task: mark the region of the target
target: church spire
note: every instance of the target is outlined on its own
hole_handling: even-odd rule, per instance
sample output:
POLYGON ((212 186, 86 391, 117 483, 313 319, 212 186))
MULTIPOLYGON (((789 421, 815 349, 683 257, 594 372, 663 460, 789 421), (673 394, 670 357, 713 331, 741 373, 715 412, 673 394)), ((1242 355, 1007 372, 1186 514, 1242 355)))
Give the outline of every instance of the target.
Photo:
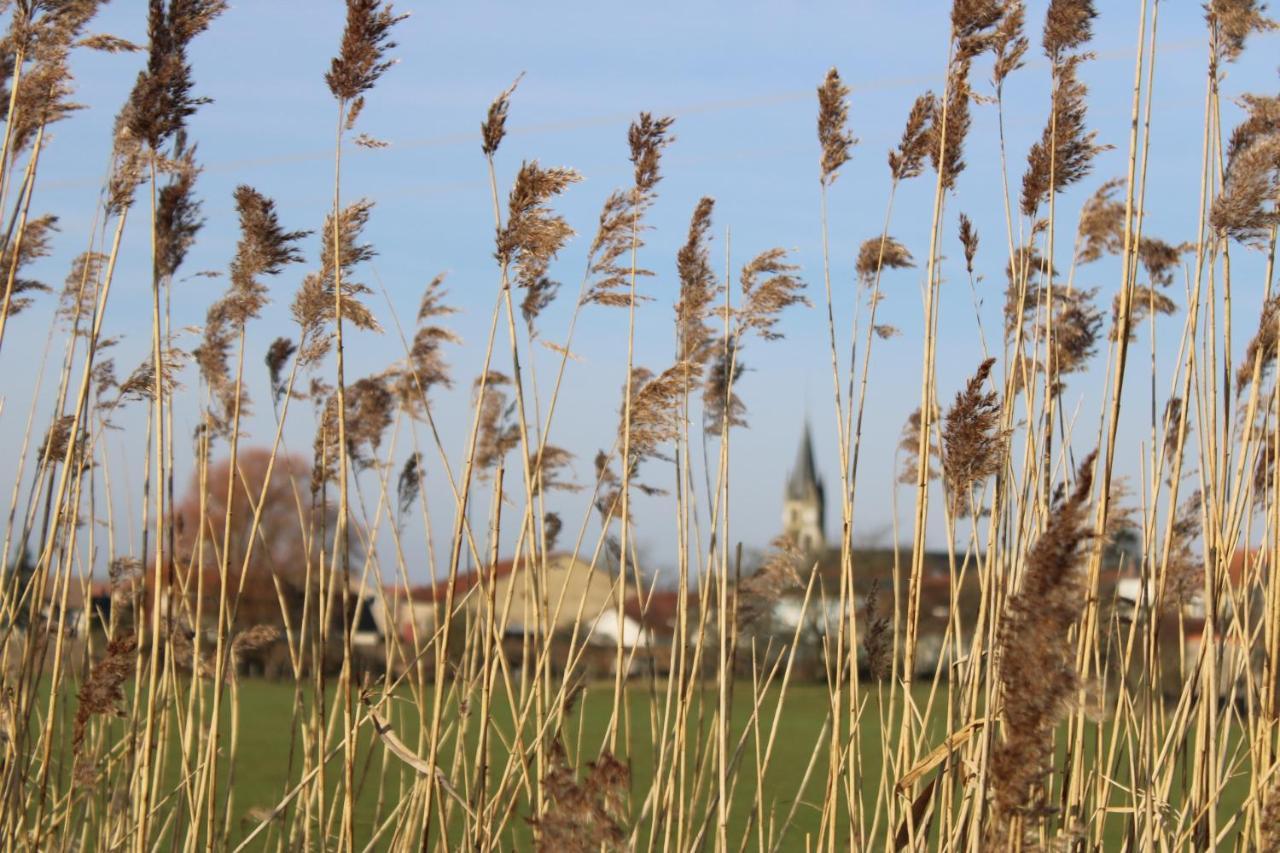
POLYGON ((825 512, 825 494, 824 485, 817 470, 810 426, 806 419, 794 466, 788 478, 784 494, 783 525, 784 534, 794 541, 801 549, 809 553, 819 553, 825 546, 823 523, 825 512))
POLYGON ((787 483, 787 498, 794 500, 803 500, 817 493, 821 494, 823 486, 817 471, 814 455, 810 425, 806 419, 794 466, 787 483))

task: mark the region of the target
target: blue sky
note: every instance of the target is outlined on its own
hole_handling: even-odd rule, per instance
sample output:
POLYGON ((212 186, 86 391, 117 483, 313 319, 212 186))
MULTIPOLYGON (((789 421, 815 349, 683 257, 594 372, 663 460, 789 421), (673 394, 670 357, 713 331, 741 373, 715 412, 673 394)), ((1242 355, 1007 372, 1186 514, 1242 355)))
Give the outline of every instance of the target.
MULTIPOLYGON (((942 87, 950 4, 922 0, 910 3, 397 3, 412 16, 396 30, 398 62, 372 92, 358 129, 391 144, 385 151, 347 150, 343 196, 377 202, 367 235, 380 254, 360 278, 386 289, 398 315, 409 323, 424 283, 447 270, 451 300, 461 311, 450 323, 466 341, 452 356, 457 387, 434 398, 451 460, 462 456, 469 382, 476 376, 496 287, 491 202, 477 131, 489 101, 522 72, 497 166, 503 194, 523 159, 576 167, 585 177, 557 206, 579 232, 552 271, 565 289, 541 322, 545 339, 561 339, 602 200, 630 179, 626 125, 641 109, 676 117, 642 264, 658 273, 642 285, 655 301, 638 311, 638 363, 661 369, 672 357, 671 303, 677 286, 674 258, 700 195, 717 199, 715 257, 723 258, 725 229, 730 229, 733 269, 772 245, 793 249, 817 306, 822 299, 814 88, 833 64, 852 88, 851 125, 860 142, 831 194, 832 279, 839 327, 846 330, 853 305, 853 261, 860 243, 881 228, 889 183, 885 158, 917 93, 942 87)), ((242 0, 216 22, 191 51, 197 92, 213 99, 190 124, 205 171, 198 184, 208 222, 183 271, 226 270, 237 236, 231 190, 245 182, 277 200, 286 227, 317 230, 330 203, 335 105, 321 78, 341 34, 345 5, 335 0, 242 0)), ((784 341, 748 344, 741 390, 751 425, 733 436, 733 538, 761 547, 778 531, 781 490, 806 414, 812 419, 821 463, 837 478, 825 310, 795 310, 783 320, 784 341)), ((1194 236, 1205 72, 1205 32, 1199 3, 1161 3, 1147 232, 1175 242, 1194 236)), ((981 361, 971 298, 955 238, 955 216, 966 211, 981 231, 981 313, 989 340, 998 339, 1006 250, 994 106, 978 104, 957 193, 948 200, 938 383, 945 402, 981 361)), ((86 247, 107 158, 113 116, 128 93, 143 56, 92 56, 77 59, 78 99, 91 107, 58 127, 42 163, 36 207, 62 217, 54 255, 40 266, 46 281, 61 283, 71 257, 86 247)), ((919 404, 920 269, 887 274, 881 317, 904 333, 877 346, 868 409, 856 539, 884 543, 891 538, 894 449, 903 420, 919 404)), ((625 361, 626 312, 595 308, 584 315, 553 441, 578 453, 578 480, 589 479, 593 452, 613 439, 625 361)), ((1079 205, 1104 179, 1124 173, 1138 4, 1106 1, 1082 78, 1090 86, 1090 124, 1115 150, 1099 156, 1093 175, 1062 198, 1059 246, 1066 247, 1079 205)), ((108 316, 108 333, 128 335, 115 354, 122 374, 145 356, 150 303, 145 217, 137 216, 128 233, 108 316)), ((1045 2, 1029 3, 1030 62, 1006 84, 1006 125, 1015 193, 1028 145, 1039 135, 1047 109, 1049 73, 1037 47, 1045 2)), ((8 332, 0 434, 10 448, 20 440, 53 305, 47 297, 8 332)), ((297 267, 272 283, 275 303, 251 333, 249 364, 258 413, 247 425, 255 440, 269 441, 271 426, 261 356, 273 336, 292 333, 286 309, 305 267, 297 267)), ((891 231, 920 258, 926 253, 933 180, 927 176, 900 189, 891 231)), ((370 303, 390 333, 357 337, 349 349, 349 377, 377 371, 401 353, 389 310, 380 293, 370 303)), ((1276 37, 1258 38, 1224 83, 1227 93, 1276 91, 1276 37)), ((138 492, 141 476, 140 411, 111 440, 118 489, 138 492)), ((637 507, 638 538, 661 563, 675 535, 664 499, 645 499, 637 507)), ((176 324, 199 325, 223 282, 197 277, 175 286, 176 324)), ((1065 401, 1091 446, 1103 365, 1073 382, 1065 401)), ((117 0, 92 29, 145 42, 145 3, 117 0)), ((1258 289, 1238 295, 1241 327, 1250 327, 1262 292, 1260 258, 1240 253, 1235 273, 1258 289)), ((1131 394, 1122 440, 1137 449, 1150 399, 1138 388, 1131 394)), ((1161 403, 1181 324, 1175 317, 1159 325, 1161 403)), ((1118 283, 1118 270, 1104 261, 1082 271, 1079 284, 1098 287, 1107 306, 1118 283)), ((197 376, 189 369, 177 427, 180 449, 194 424, 197 376)), ((294 409, 289 448, 309 453, 311 422, 307 406, 294 409)), ((580 494, 560 500, 569 531, 575 531, 586 501, 580 494)), ((447 492, 429 453, 432 501, 442 507, 447 492)), ((979 92, 990 92, 985 61, 973 75, 979 92)), ((310 239, 306 269, 318 263, 318 241, 310 239)), ((539 356, 540 376, 555 366, 550 353, 539 356)), ((0 473, 12 480, 14 458, 5 458, 0 473)))

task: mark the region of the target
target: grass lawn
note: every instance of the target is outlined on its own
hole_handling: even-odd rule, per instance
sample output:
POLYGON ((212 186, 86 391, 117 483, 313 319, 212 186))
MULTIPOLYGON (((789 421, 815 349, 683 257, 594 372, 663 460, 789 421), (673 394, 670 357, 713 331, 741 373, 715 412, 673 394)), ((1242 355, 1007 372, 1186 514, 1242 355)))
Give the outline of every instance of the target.
MULTIPOLYGON (((293 685, 248 679, 239 686, 239 718, 228 832, 232 847, 259 821, 251 814, 272 808, 298 778, 300 758, 294 753, 300 741, 300 726, 292 725, 293 685)), ((814 803, 822 802, 827 767, 825 747, 820 753, 804 791, 800 789, 815 744, 822 735, 828 707, 826 688, 819 685, 793 684, 780 714, 775 750, 763 785, 771 825, 780 829, 794 805, 794 819, 779 849, 803 851, 818 829, 820 814, 814 803)), ((367 724, 362 731, 357 769, 360 794, 355 819, 358 842, 365 844, 375 835, 378 816, 394 830, 393 810, 413 778, 413 771, 386 750, 367 724)), ((629 735, 633 814, 639 814, 654 771, 654 756, 650 741, 651 715, 662 714, 665 687, 637 683, 629 689, 626 730, 629 735)), ((604 738, 612 705, 612 683, 589 686, 575 709, 566 730, 566 752, 580 766, 595 757, 604 738)), ((754 807, 756 748, 750 737, 743 746, 730 815, 731 846, 747 832, 754 850, 758 823, 754 807)), ((873 704, 867 708, 862 731, 863 793, 870 813, 880 787, 882 738, 873 704)), ((502 849, 530 849, 529 805, 516 802, 501 839, 502 849)), ((395 732, 413 749, 419 742, 415 707, 408 701, 392 703, 395 732)), ((502 736, 493 740, 492 776, 507 758, 501 738, 509 738, 514 726, 505 703, 495 702, 495 726, 502 736)), ((1248 780, 1238 776, 1223 794, 1219 812, 1228 818, 1247 794, 1248 780)), ((734 739, 745 730, 751 711, 749 690, 739 689, 733 709, 734 739)), ((716 700, 714 689, 708 686, 700 716, 696 709, 690 725, 705 732, 711 724, 716 700)), ((170 729, 169 787, 161 789, 162 796, 173 788, 180 772, 179 733, 170 729)), ((923 753, 943 740, 946 727, 942 712, 936 708, 929 721, 923 753)), ((761 710, 761 734, 766 737, 777 713, 777 691, 770 691, 761 710)), ((1107 819, 1108 844, 1122 841, 1127 820, 1120 813, 1107 819)), ((275 850, 281 845, 277 832, 266 832, 255 841, 253 849, 275 850)), ((327 765, 328 786, 332 788, 342 771, 340 756, 327 765)), ((1121 784, 1127 784, 1128 768, 1122 754, 1112 775, 1121 784)), ((694 814, 715 813, 714 804, 695 802, 687 804, 694 814)), ((455 747, 456 729, 448 731, 443 754, 450 757, 455 747)), ((646 848, 649 840, 647 820, 641 827, 639 847, 646 848)), ((922 687, 914 694, 922 709, 928 692, 922 687)), ((219 782, 228 781, 224 748, 219 782)), ((64 780, 71 763, 64 755, 60 767, 64 780)), ((390 838, 390 830, 379 837, 376 850, 390 838)), ((883 843, 888 828, 879 826, 876 835, 883 843)), ((473 714, 468 728, 473 735, 478 722, 473 714)), ((461 762, 472 762, 470 745, 461 762)), ((99 807, 105 807, 106 793, 101 792, 99 807)), ((74 693, 62 699, 75 703, 74 693)), ((113 740, 124 732, 112 731, 113 740)))
MULTIPOLYGON (((240 819, 249 808, 274 806, 285 792, 284 770, 288 762, 289 741, 286 736, 293 698, 292 686, 251 680, 241 687, 241 721, 233 806, 232 837, 237 837, 254 824, 240 819)), ((827 712, 827 689, 816 685, 791 686, 782 713, 766 788, 781 823, 798 793, 816 740, 821 736, 827 712)), ((409 777, 410 771, 369 736, 362 739, 361 773, 364 779, 357 814, 357 834, 367 839, 373 832, 384 762, 387 774, 382 789, 384 819, 401 792, 401 780, 409 777)), ((626 722, 631 744, 633 808, 638 814, 654 771, 654 756, 650 740, 650 715, 662 713, 662 689, 655 700, 647 686, 635 686, 628 690, 629 713, 626 722)), ((604 740, 612 705, 612 683, 588 687, 575 710, 566 731, 566 747, 571 758, 581 755, 579 765, 593 758, 604 740)), ((821 802, 825 776, 825 751, 818 760, 788 836, 795 841, 782 849, 803 848, 803 833, 817 830, 819 813, 809 802, 821 802)), ((750 742, 741 750, 742 779, 733 799, 731 834, 739 837, 747 827, 753 805, 755 748, 750 742)), ((503 848, 529 848, 528 804, 520 803, 508 824, 503 848)), ((395 722, 397 734, 411 747, 417 743, 417 720, 410 703, 399 703, 407 713, 395 722)), ((733 711, 735 735, 743 730, 751 714, 749 691, 739 689, 733 711)), ((495 710, 495 724, 504 735, 513 731, 510 709, 501 703, 495 710)), ((776 711, 777 692, 772 690, 761 712, 765 737, 776 711)), ((700 723, 704 730, 711 725, 716 696, 709 688, 700 723)), ((503 763, 507 754, 499 740, 495 740, 493 764, 503 763)), ((868 746, 879 737, 873 726, 864 740, 868 746)), ((338 758, 331 765, 335 776, 342 765, 338 758)), ((878 778, 879 764, 866 770, 878 778)), ((873 796, 876 786, 873 781, 866 790, 873 796)), ((453 749, 452 734, 444 748, 453 749)))

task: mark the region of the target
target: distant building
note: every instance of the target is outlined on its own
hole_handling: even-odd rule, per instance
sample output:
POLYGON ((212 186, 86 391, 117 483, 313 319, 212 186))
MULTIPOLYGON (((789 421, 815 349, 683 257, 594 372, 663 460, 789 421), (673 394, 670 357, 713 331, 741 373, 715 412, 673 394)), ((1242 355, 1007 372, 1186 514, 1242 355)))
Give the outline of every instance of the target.
POLYGON ((86 586, 77 580, 73 580, 66 590, 65 611, 62 611, 62 596, 56 588, 48 591, 45 605, 41 610, 41 616, 51 625, 61 625, 65 636, 75 638, 85 638, 93 627, 103 628, 110 621, 111 599, 108 586, 100 582, 91 583, 86 586))
MULTIPOLYGON (((641 592, 631 583, 623 585, 623 614, 619 619, 617 577, 603 567, 568 554, 552 554, 537 571, 541 584, 537 589, 527 560, 504 560, 479 572, 459 573, 451 585, 446 579, 414 588, 388 587, 384 591, 387 612, 394 614, 388 622, 404 649, 399 653, 412 658, 415 635, 419 646, 424 649, 446 621, 461 626, 469 621, 496 619, 511 662, 517 665, 526 649, 525 639, 537 638, 552 645, 552 666, 564 666, 569 656, 603 650, 597 670, 614 666, 613 651, 619 642, 630 650, 650 649, 661 628, 648 618, 640 601, 641 592), (446 607, 452 587, 452 618, 446 618, 446 607)), ((664 606, 661 616, 672 618, 664 606)))
POLYGON ((815 461, 810 427, 806 420, 795 464, 786 483, 783 507, 783 534, 789 538, 806 554, 819 555, 827 549, 824 532, 825 500, 824 483, 818 474, 815 461))
MULTIPOLYGON (((850 551, 847 577, 839 534, 828 539, 824 529, 826 486, 819 472, 810 425, 805 422, 795 461, 783 489, 782 533, 804 553, 799 569, 801 583, 777 595, 765 631, 787 638, 799 631, 811 643, 835 630, 856 611, 859 637, 869 620, 863 609, 873 588, 879 603, 876 615, 890 615, 897 590, 900 606, 905 598, 913 558, 910 546, 853 547, 850 551), (806 604, 805 586, 811 570, 817 573, 817 582, 806 604), (850 583, 846 607, 841 607, 840 590, 850 583)), ((980 591, 972 570, 953 590, 952 579, 953 560, 945 551, 926 551, 921 557, 919 628, 916 664, 921 673, 932 672, 943 652, 943 641, 953 605, 969 616, 978 613, 980 591)))

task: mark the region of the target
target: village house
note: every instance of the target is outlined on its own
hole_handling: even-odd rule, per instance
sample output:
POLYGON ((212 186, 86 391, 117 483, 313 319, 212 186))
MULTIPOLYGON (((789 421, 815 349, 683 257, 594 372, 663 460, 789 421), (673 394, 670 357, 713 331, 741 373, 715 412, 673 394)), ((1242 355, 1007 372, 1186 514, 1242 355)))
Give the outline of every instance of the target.
POLYGON ((623 614, 618 618, 618 578, 601 564, 594 565, 572 555, 556 553, 547 558, 545 571, 531 573, 527 560, 504 560, 484 570, 460 573, 451 583, 444 579, 416 587, 392 586, 384 589, 385 608, 395 614, 390 623, 401 648, 401 663, 417 655, 413 647, 424 648, 446 621, 464 627, 475 620, 492 618, 498 625, 509 657, 515 662, 524 654, 528 640, 552 643, 552 666, 563 666, 569 654, 580 654, 595 669, 612 669, 616 661, 595 651, 616 649, 619 641, 634 653, 655 645, 654 625, 648 624, 635 604, 638 598, 634 584, 628 583, 622 588, 623 614), (452 592, 452 620, 445 619, 452 592), (542 589, 535 589, 535 573, 540 579, 542 589))
MULTIPOLYGON (((806 606, 804 587, 795 587, 781 594, 773 605, 769 630, 780 636, 792 636, 800 626, 802 637, 820 645, 822 635, 836 631, 842 619, 850 618, 839 606, 842 555, 840 543, 829 541, 825 532, 826 490, 816 459, 810 426, 806 421, 794 463, 783 490, 782 534, 802 552, 801 580, 807 582, 809 570, 816 566, 815 590, 806 606)), ((951 558, 944 552, 926 552, 923 556, 919 639, 916 660, 922 673, 931 672, 942 653, 942 641, 951 609, 951 558)), ((911 548, 856 548, 852 551, 853 605, 859 612, 858 631, 865 629, 862 611, 869 595, 875 588, 882 612, 889 609, 894 596, 894 577, 903 583, 912 565, 911 548)), ((964 612, 977 613, 977 584, 971 581, 960 586, 958 604, 964 612)))

